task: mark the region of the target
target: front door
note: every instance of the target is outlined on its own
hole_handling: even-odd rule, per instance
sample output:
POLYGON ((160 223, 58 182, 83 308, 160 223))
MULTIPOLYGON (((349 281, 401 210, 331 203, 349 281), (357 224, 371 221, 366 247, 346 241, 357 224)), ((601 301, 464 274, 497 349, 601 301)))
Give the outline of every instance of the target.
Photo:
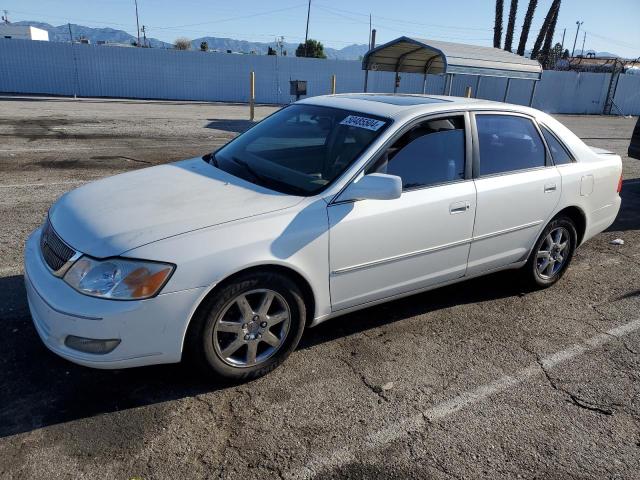
POLYGON ((401 176, 403 184, 403 192, 400 198, 392 200, 364 200, 353 202, 331 204, 328 208, 330 235, 330 282, 332 305, 334 311, 424 288, 464 276, 473 229, 476 206, 476 190, 466 163, 466 135, 464 115, 439 118, 421 122, 399 137, 396 141, 365 173, 384 173, 401 176))

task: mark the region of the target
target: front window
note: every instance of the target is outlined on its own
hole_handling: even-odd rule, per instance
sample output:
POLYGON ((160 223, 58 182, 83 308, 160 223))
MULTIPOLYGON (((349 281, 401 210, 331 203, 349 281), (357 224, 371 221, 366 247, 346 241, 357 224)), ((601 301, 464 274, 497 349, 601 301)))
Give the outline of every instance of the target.
POLYGON ((440 118, 422 122, 412 128, 393 143, 375 164, 368 169, 367 173, 383 173, 398 176, 402 179, 403 190, 409 190, 462 180, 465 178, 465 140, 464 119, 462 115, 440 118))
POLYGON ((243 179, 285 193, 308 196, 320 192, 345 171, 382 132, 390 124, 387 119, 371 115, 333 108, 301 104, 296 104, 280 110, 217 151, 212 157, 212 163, 219 168, 243 179))

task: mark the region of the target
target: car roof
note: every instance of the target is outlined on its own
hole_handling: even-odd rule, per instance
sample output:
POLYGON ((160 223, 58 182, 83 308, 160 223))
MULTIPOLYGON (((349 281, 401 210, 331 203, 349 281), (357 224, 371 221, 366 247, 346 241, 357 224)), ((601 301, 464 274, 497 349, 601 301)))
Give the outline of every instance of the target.
POLYGON ((296 103, 340 108, 378 116, 397 119, 401 117, 412 116, 420 114, 442 111, 478 109, 490 109, 523 112, 531 114, 535 111, 527 107, 480 99, 461 97, 434 95, 402 94, 370 93, 347 93, 341 94, 309 97, 296 103))

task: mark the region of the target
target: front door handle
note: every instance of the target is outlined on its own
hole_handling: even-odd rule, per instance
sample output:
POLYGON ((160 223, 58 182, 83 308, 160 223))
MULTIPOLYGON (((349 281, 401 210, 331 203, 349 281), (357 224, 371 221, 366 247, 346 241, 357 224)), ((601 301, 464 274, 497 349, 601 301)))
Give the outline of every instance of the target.
POLYGON ((458 214, 466 212, 470 207, 470 203, 467 201, 464 201, 460 202, 455 202, 451 204, 450 205, 450 214, 458 214))
POLYGON ((544 192, 547 193, 556 191, 557 187, 556 188, 556 184, 548 184, 544 186, 544 192))

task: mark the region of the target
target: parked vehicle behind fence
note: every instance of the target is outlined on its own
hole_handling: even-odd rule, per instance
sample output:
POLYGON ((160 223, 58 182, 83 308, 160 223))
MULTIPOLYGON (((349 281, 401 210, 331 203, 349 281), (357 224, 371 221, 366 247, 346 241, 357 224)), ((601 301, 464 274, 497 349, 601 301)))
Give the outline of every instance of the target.
POLYGON ((179 361, 186 357, 219 376, 235 379, 255 378, 275 368, 295 349, 305 328, 358 309, 504 269, 520 269, 522 277, 536 287, 551 287, 566 271, 577 247, 612 224, 620 208, 621 160, 616 154, 589 147, 552 117, 531 108, 463 98, 408 95, 348 94, 308 98, 283 108, 215 152, 203 157, 139 170, 90 183, 64 195, 51 208, 44 224, 30 235, 25 248, 25 279, 34 326, 49 349, 72 362, 99 368, 120 368, 179 361))

